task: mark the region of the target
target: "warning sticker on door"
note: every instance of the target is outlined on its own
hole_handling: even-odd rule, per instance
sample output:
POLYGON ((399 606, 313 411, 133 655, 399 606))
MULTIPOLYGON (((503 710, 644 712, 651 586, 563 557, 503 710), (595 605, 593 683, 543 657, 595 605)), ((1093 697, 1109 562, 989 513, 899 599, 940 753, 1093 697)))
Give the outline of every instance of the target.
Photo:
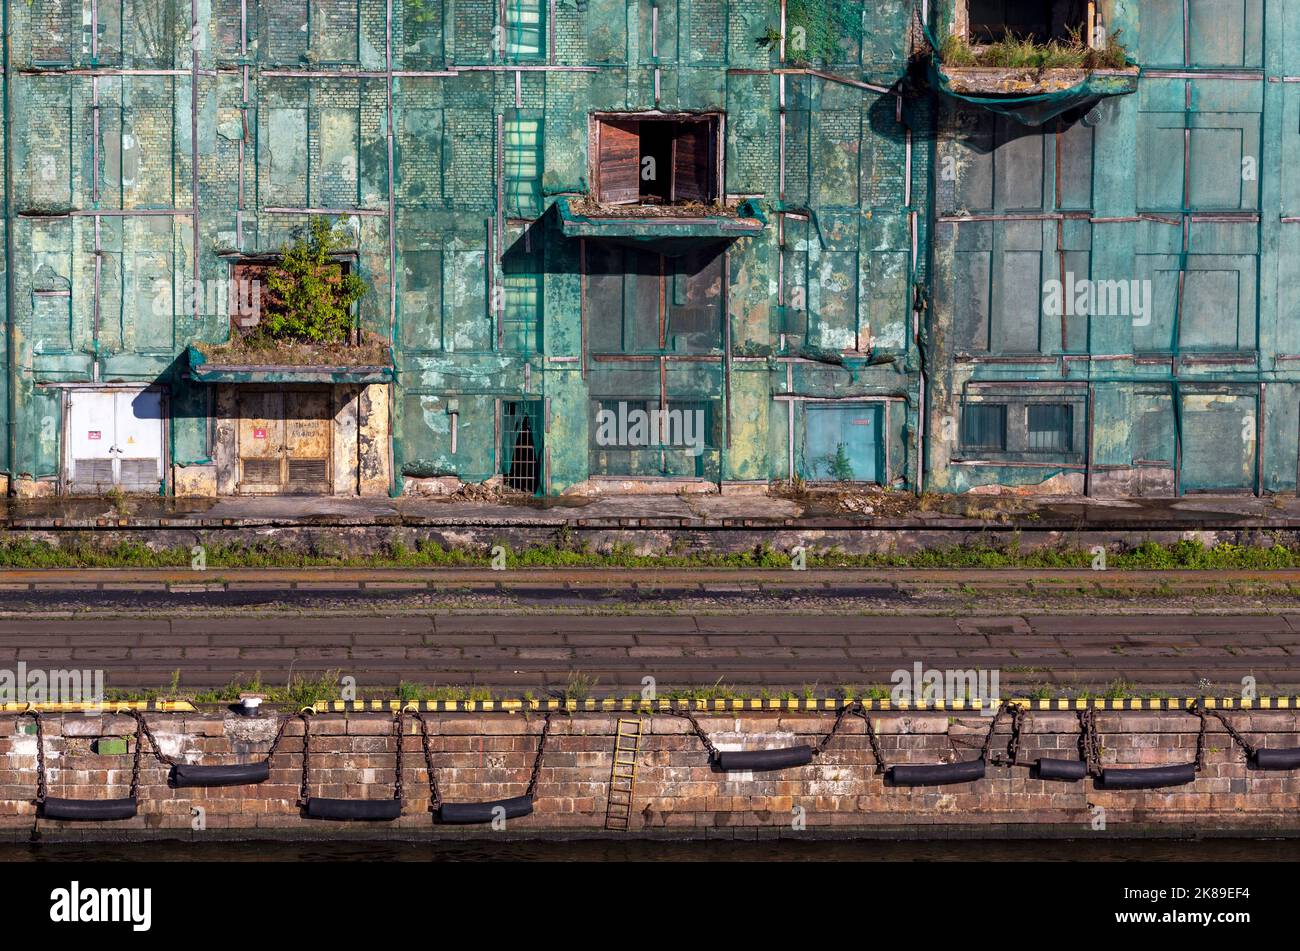
POLYGON ((255 428, 253 431, 253 437, 256 439, 267 439, 267 430, 264 428, 255 428))
POLYGON ((88 431, 87 436, 87 440, 101 440, 101 431, 88 431))

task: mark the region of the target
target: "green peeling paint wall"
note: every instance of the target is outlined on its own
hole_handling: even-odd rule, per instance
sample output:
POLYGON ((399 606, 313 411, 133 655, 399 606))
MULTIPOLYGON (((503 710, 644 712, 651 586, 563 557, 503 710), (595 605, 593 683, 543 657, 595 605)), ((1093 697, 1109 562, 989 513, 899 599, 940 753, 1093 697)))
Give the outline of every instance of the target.
MULTIPOLYGON (((1282 0, 1104 0, 1098 5, 1107 30, 1116 31, 1140 70, 1136 93, 1109 99, 1082 120, 1029 128, 966 105, 943 101, 936 123, 932 311, 927 315, 925 344, 929 366, 927 485, 947 492, 991 485, 1121 496, 1213 491, 1291 491, 1296 488, 1300 395, 1300 309, 1295 292, 1300 244, 1300 4, 1282 0), (1045 281, 1071 279, 1107 297, 1090 315, 1045 308, 1045 281), (1006 407, 1003 446, 966 424, 978 403, 1006 407), (1145 292, 1144 313, 1109 296, 1136 281, 1145 292)), ((935 26, 943 36, 955 11, 951 3, 937 5, 935 26)))
MULTIPOLYGON (((374 287, 360 307, 364 325, 394 342, 393 447, 396 492, 410 479, 449 475, 476 482, 502 471, 501 401, 541 401, 545 492, 584 487, 592 476, 765 481, 816 468, 816 461, 789 460, 788 445, 803 445, 804 407, 775 397, 872 397, 870 420, 888 396, 890 481, 916 481, 917 360, 911 337, 912 208, 925 207, 926 156, 917 154, 910 200, 904 183, 909 125, 928 123, 929 106, 887 92, 904 74, 912 38, 910 1, 792 3, 785 61, 778 38, 783 6, 766 0, 196 0, 196 42, 190 44, 191 0, 8 0, 8 119, 13 124, 9 315, 15 336, 14 453, 7 466, 19 481, 57 476, 61 427, 58 383, 157 382, 169 390, 171 462, 204 463, 212 457, 211 388, 189 378, 188 345, 225 340, 229 322, 222 284, 238 256, 274 253, 314 210, 331 214, 350 228, 357 269, 374 287), (598 237, 565 237, 552 204, 588 192, 591 112, 722 113, 723 192, 730 202, 755 198, 766 225, 725 245, 694 237, 675 258, 598 237), (701 453, 597 450, 590 430, 600 405, 659 400, 705 413, 707 444, 701 453), (205 290, 195 306, 183 292, 196 276, 205 290), (661 345, 658 310, 661 285, 667 326, 661 345)), ((659 237, 681 236, 683 227, 665 223, 659 237)))
MULTIPOLYGON (((184 467, 212 459, 212 386, 189 378, 188 346, 227 338, 225 283, 240 256, 273 253, 316 212, 348 227, 357 270, 373 285, 360 319, 393 345, 392 434, 394 492, 439 475, 479 482, 503 471, 502 402, 527 401, 543 452, 541 491, 594 491, 597 480, 737 482, 854 477, 954 492, 991 484, 1098 494, 1295 488, 1300 424, 1300 306, 1288 292, 1300 272, 1300 5, 1273 0, 1103 0, 1099 8, 1142 69, 1136 93, 1107 99, 1094 112, 1034 129, 934 93, 908 58, 927 49, 909 0, 324 0, 6 0, 5 180, 7 469, 16 483, 58 476, 62 425, 58 383, 156 382, 168 390, 170 462, 184 467), (749 200, 761 230, 718 242, 727 222, 576 229, 555 205, 582 202, 592 184, 592 114, 650 112, 719 115, 722 194, 733 204, 749 200), (699 454, 596 444, 597 411, 620 405, 702 411, 706 440, 699 454), (1044 314, 1044 281, 1069 274, 1077 281, 1151 283, 1147 314, 1044 314), (979 440, 992 416, 964 418, 979 403, 1004 407, 1001 441, 979 440)), ((955 0, 923 4, 939 37, 961 19, 955 0)))

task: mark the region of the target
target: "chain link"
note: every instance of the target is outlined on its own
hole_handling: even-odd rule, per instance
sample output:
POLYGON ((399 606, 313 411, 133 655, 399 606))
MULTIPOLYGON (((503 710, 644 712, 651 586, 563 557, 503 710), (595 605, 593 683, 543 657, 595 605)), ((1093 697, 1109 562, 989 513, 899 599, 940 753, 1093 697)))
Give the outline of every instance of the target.
POLYGON ((396 737, 394 799, 401 802, 403 797, 403 754, 404 732, 404 714, 399 711, 394 718, 394 726, 396 737))
POLYGON ((847 715, 851 712, 858 710, 861 705, 857 700, 846 702, 839 710, 831 730, 821 738, 813 748, 812 755, 817 756, 821 754, 839 731, 847 715))
POLYGON ((668 711, 674 715, 685 717, 691 725, 694 732, 705 748, 711 761, 717 761, 720 752, 702 728, 688 706, 677 710, 668 711))
POLYGON ((434 765, 429 732, 427 722, 421 712, 415 710, 412 715, 420 725, 423 752, 430 788, 430 811, 436 812, 441 808, 442 800, 434 765))
POLYGON ((1189 711, 1197 714, 1200 720, 1197 740, 1195 766, 1195 772, 1202 772, 1204 764, 1207 720, 1204 710, 1200 708, 1198 704, 1193 703, 1189 711))
POLYGON ((296 715, 303 723, 302 762, 300 792, 298 805, 306 807, 309 798, 310 778, 310 714, 301 711, 296 715))
POLYGON ((1096 778, 1101 775, 1100 745, 1096 729, 1096 718, 1094 709, 1089 707, 1079 712, 1078 717, 1080 724, 1080 734, 1079 745, 1081 758, 1086 762, 1088 774, 1096 778))
POLYGON ((41 714, 35 711, 26 711, 20 716, 29 716, 33 719, 36 729, 37 764, 37 804, 43 804, 47 796, 47 784, 43 737, 43 726, 41 714))
POLYGON ((548 711, 545 715, 544 725, 540 737, 536 755, 525 795, 530 798, 534 797, 542 766, 544 753, 551 726, 551 715, 548 711))
POLYGON ((1028 709, 1019 705, 1011 705, 1012 717, 1011 734, 1007 747, 1007 760, 1006 765, 1014 767, 1019 765, 1018 758, 1024 726, 1024 722, 1028 715, 1028 709))
POLYGON ((129 798, 137 799, 144 733, 147 728, 144 723, 143 717, 139 715, 139 711, 133 711, 136 720, 135 745, 132 762, 132 771, 129 792, 129 798))
POLYGON ((1237 743, 1245 752, 1248 758, 1254 758, 1257 748, 1238 731, 1233 726, 1222 713, 1216 710, 1204 708, 1198 700, 1189 710, 1189 712, 1198 711, 1203 717, 1207 715, 1215 718, 1221 723, 1233 741, 1237 743))
POLYGON ((154 758, 160 763, 165 766, 171 767, 175 765, 174 761, 163 754, 151 730, 140 711, 134 710, 130 713, 136 721, 138 732, 143 732, 143 736, 148 740, 154 758))
POLYGON ((869 714, 863 705, 859 703, 856 714, 862 718, 865 724, 866 733, 876 765, 876 773, 884 773, 887 769, 877 735, 875 731, 869 714))
POLYGON ((1000 720, 1004 713, 1013 706, 1008 701, 1004 701, 999 706, 993 717, 992 721, 984 739, 981 749, 980 758, 987 763, 989 760, 989 756, 994 735, 1000 720))

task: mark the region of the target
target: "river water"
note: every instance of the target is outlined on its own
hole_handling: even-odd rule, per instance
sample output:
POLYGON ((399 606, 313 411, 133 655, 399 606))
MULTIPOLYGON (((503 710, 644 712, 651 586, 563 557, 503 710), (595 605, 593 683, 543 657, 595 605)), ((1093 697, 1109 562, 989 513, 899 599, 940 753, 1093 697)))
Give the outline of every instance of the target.
POLYGON ((368 841, 261 841, 34 844, 0 843, 0 862, 310 862, 349 861, 378 862, 462 862, 466 861, 603 862, 709 861, 713 862, 888 861, 908 862, 979 861, 1036 861, 1091 862, 1101 861, 1300 862, 1300 840, 1219 838, 1191 840, 1155 839, 949 840, 933 841, 840 840, 800 841, 787 838, 778 840, 623 841, 603 839, 561 841, 471 840, 437 842, 368 841))

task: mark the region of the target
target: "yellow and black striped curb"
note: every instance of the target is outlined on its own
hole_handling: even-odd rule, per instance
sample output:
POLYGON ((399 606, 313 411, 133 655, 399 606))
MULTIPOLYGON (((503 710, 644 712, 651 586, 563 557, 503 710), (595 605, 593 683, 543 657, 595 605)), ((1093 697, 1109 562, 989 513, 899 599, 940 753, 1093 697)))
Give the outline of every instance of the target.
POLYGON ((21 713, 28 712, 51 713, 126 713, 135 711, 146 712, 196 712, 197 708, 190 701, 147 700, 149 701, 106 701, 98 703, 76 703, 58 702, 42 703, 10 702, 0 703, 0 713, 21 713))
MULTIPOLYGON (((740 713, 770 711, 801 712, 836 712, 849 701, 839 698, 815 698, 811 699, 743 699, 638 701, 629 699, 562 700, 558 699, 448 700, 399 701, 391 700, 328 701, 312 705, 309 709, 315 713, 415 711, 437 713, 462 712, 482 713, 505 712, 637 712, 646 713, 679 711, 740 713)), ((1147 698, 1031 699, 1009 698, 1006 702, 1033 711, 1073 711, 1087 709, 1106 711, 1184 711, 1196 703, 1210 709, 1263 710, 1300 710, 1300 697, 1271 697, 1248 700, 1237 698, 1147 698)), ((897 702, 886 699, 864 699, 857 702, 867 711, 980 711, 998 707, 1002 701, 931 701, 897 702)))

